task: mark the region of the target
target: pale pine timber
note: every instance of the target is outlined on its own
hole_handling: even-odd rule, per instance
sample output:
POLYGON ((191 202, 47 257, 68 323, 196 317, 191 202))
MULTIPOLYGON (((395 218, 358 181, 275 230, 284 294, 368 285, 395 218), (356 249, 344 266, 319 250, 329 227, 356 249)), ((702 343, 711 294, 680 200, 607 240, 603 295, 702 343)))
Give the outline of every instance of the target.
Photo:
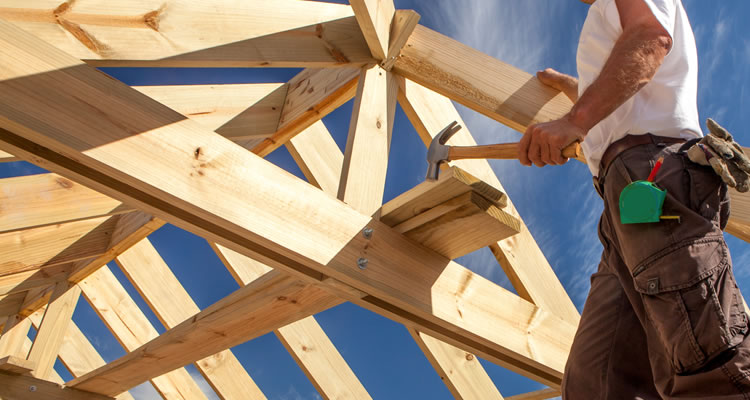
POLYGON ((397 99, 398 83, 394 76, 377 65, 362 70, 360 77, 351 119, 339 186, 338 187, 338 198, 365 215, 371 215, 377 211, 382 204, 396 103, 397 99))
MULTIPOLYGON (((56 383, 61 385, 65 384, 63 380, 57 372, 53 369, 48 380, 56 383)), ((26 337, 23 344, 23 350, 27 355, 32 345, 32 341, 27 337, 26 337)))
MULTIPOLYGON (((312 315, 275 330, 276 335, 324 399, 367 399, 371 397, 312 315)), ((269 267, 215 243, 211 245, 219 257, 241 286, 246 285, 271 271, 269 267)), ((331 295, 333 304, 337 305, 342 302, 331 295)))
MULTIPOLYGON (((78 284, 89 303, 125 350, 129 352, 159 336, 156 330, 128 294, 107 266, 103 266, 78 284)), ((152 384, 161 395, 167 399, 206 399, 205 395, 185 369, 179 368, 152 379, 152 384)), ((125 388, 121 392, 131 388, 125 388)))
POLYGON ((20 159, 9 153, 0 150, 0 162, 7 162, 20 161, 20 159))
MULTIPOLYGON (((414 321, 422 329, 466 348, 475 349, 486 357, 544 382, 558 383, 574 327, 522 300, 427 249, 410 242, 387 227, 359 213, 229 142, 118 82, 112 80, 7 23, 0 23, 2 53, 24 60, 22 69, 1 61, 0 103, 3 146, 12 147, 15 152, 75 179, 105 193, 158 214, 187 229, 310 281, 325 279, 321 273, 373 295, 356 301, 371 306, 388 315, 414 321), (468 274, 471 290, 459 291, 466 301, 492 298, 507 302, 509 308, 491 309, 471 306, 457 313, 455 291, 466 284, 468 274), (26 79, 41 67, 34 77, 49 76, 48 68, 70 67, 55 79, 45 80, 44 96, 32 95, 41 88, 28 81, 21 85, 7 85, 8 78, 26 79), (97 107, 86 123, 66 119, 44 105, 51 103, 73 108, 97 107), (377 233, 368 247, 369 264, 366 281, 355 263, 366 243, 359 232, 370 223, 377 233), (80 98, 93 97, 86 107, 66 94, 69 75, 76 76, 76 91, 80 98), (209 167, 223 161, 215 157, 220 154, 244 167, 240 170, 225 171, 209 167), (504 312, 511 324, 505 329, 488 329, 486 321, 500 319, 504 312), (320 225, 310 223, 310 219, 330 222, 326 235, 320 235, 320 225), (211 195, 205 198, 202 191, 189 188, 211 186, 211 195), (66 121, 64 131, 49 128, 59 121, 66 121), (111 122, 120 120, 132 129, 126 131, 111 122), (58 121, 54 124, 38 124, 39 118, 58 121), (146 171, 137 156, 148 158, 146 171), (295 212, 305 212, 306 218, 292 218, 295 212), (227 194, 216 204, 216 191, 227 194), (9 105, 26 105, 10 113, 9 105), (40 56, 45 66, 33 66, 40 56), (23 115, 24 130, 17 119, 23 115), (393 256, 401 261, 395 269, 393 256), (174 142, 174 133, 183 139, 174 142), (31 138, 39 144, 28 145, 31 138), (531 341, 536 352, 529 351, 531 341)), ((107 370, 133 368, 128 384, 145 376, 137 351, 116 363, 107 370)))
MULTIPOLYGON (((504 211, 518 217, 522 224, 520 234, 489 246, 519 295, 523 298, 577 326, 580 315, 539 247, 510 200, 504 211)), ((469 146, 476 144, 468 128, 449 99, 404 78, 400 83, 399 101, 405 113, 426 145, 431 142, 432 136, 436 134, 451 122, 456 121, 464 128, 451 138, 447 144, 469 146)), ((486 160, 459 160, 451 162, 499 190, 505 191, 486 160)))
MULTIPOLYGON (((78 377, 94 369, 106 364, 104 360, 93 346, 80 330, 74 321, 71 321, 64 335, 64 338, 58 355, 59 359, 73 377, 78 377)), ((45 310, 41 309, 28 316, 28 318, 34 326, 38 328, 45 310)), ((124 392, 114 397, 120 400, 133 400, 133 398, 128 392, 124 392)), ((51 376, 53 381, 59 383, 63 383, 62 379, 53 369, 51 376)), ((27 354, 32 344, 28 338, 24 343, 24 349, 27 354)))
POLYGON ((380 64, 384 69, 390 71, 395 61, 409 37, 417 25, 420 19, 420 15, 412 10, 396 10, 391 26, 390 39, 390 43, 386 59, 380 64))
POLYGON ((512 128, 522 133, 532 124, 557 119, 570 110, 572 103, 564 94, 543 84, 529 74, 428 28, 418 25, 403 48, 393 67, 393 71, 512 128))
MULTIPOLYGON (((149 240, 145 238, 115 259, 118 265, 168 330, 201 311, 171 271, 149 240)), ((265 396, 230 350, 224 350, 196 363, 197 368, 211 386, 222 399, 265 399, 265 396)))
POLYGON ((68 179, 55 174, 40 174, 35 175, 15 177, 0 179, 0 211, 0 233, 51 225, 132 211, 132 208, 125 207, 117 200, 111 199, 81 185, 77 185, 68 179))
POLYGON ((381 61, 387 57, 390 40, 391 25, 395 12, 395 8, 393 0, 350 0, 350 4, 372 55, 376 60, 381 61))
POLYGON ((472 354, 447 344, 414 329, 408 329, 411 335, 434 367, 443 381, 456 399, 492 399, 503 400, 502 396, 480 363, 476 356, 472 354))
POLYGON ((35 364, 28 360, 14 356, 6 356, 0 359, 0 372, 16 375, 30 375, 35 368, 35 364))
POLYGON ((30 322, 29 320, 18 315, 14 315, 7 318, 0 336, 0 357, 13 356, 27 357, 28 351, 24 354, 22 350, 24 341, 28 334, 30 326, 30 322))
POLYGON ((73 262, 55 266, 42 268, 37 270, 14 273, 8 275, 0 276, 0 295, 10 294, 24 292, 34 289, 52 286, 61 281, 67 280, 73 268, 73 262))
MULTIPOLYGON (((337 69, 305 69, 287 83, 288 89, 276 131, 270 136, 252 148, 253 152, 263 158, 277 148, 285 144, 293 137, 303 131, 328 114, 351 99, 356 93, 361 69, 349 68, 339 68, 337 69)), ((242 145, 249 148, 249 145, 242 145)))
POLYGON ((23 375, 19 375, 0 372, 0 398, 7 400, 113 400, 115 398, 83 391, 67 387, 63 387, 56 383, 45 380, 23 375))
POLYGON ((301 133, 293 137, 287 142, 286 147, 292 157, 300 168, 309 183, 334 196, 338 193, 338 188, 344 156, 322 121, 318 121, 301 133))
POLYGON ((2 0, 0 4, 0 16, 72 55, 97 66, 164 67, 319 67, 367 64, 373 60, 350 6, 326 3, 289 0, 251 0, 247 1, 215 0, 198 2, 187 0, 151 0, 102 2, 94 0, 65 1, 61 0, 26 2, 14 0, 2 0))
POLYGON ((53 368, 64 337, 64 333, 71 322, 72 316, 81 293, 79 288, 64 281, 56 285, 39 327, 28 356, 28 360, 36 363, 36 368, 32 373, 35 378, 47 379, 53 368))
MULTIPOLYGON (((476 358, 472 354, 472 360, 467 360, 466 352, 432 338, 413 329, 409 329, 419 345, 456 397, 461 393, 466 393, 465 398, 493 398, 492 394, 497 393, 496 398, 501 398, 490 378, 476 358), (449 357, 458 353, 462 358, 449 357), (479 397, 473 396, 476 392, 484 395, 479 397)), ((338 181, 324 179, 330 176, 336 176, 340 174, 343 155, 327 131, 321 130, 309 131, 295 137, 292 141, 303 136, 311 139, 307 147, 300 147, 300 152, 312 153, 305 157, 294 157, 297 163, 311 183, 329 193, 337 193, 338 181), (322 148, 319 143, 333 143, 322 148), (329 186, 319 184, 320 181, 329 182, 329 186), (311 164, 305 160, 312 160, 311 164)), ((359 382, 346 364, 340 365, 332 363, 339 357, 335 348, 324 351, 319 350, 326 343, 310 346, 308 342, 315 342, 314 334, 317 330, 312 327, 304 330, 308 339, 301 343, 297 343, 297 351, 301 354, 294 357, 299 363, 304 361, 302 357, 310 358, 311 354, 330 360, 332 366, 326 369, 343 376, 339 378, 340 382, 359 382)), ((462 179, 464 184, 456 187, 474 186, 476 190, 504 205, 507 201, 504 194, 491 187, 482 187, 479 182, 469 180, 467 175, 455 174, 462 179)), ((407 213, 395 213, 396 209, 418 209, 415 203, 410 208, 405 196, 399 196, 402 202, 399 207, 395 199, 387 204, 385 218, 389 220, 394 217, 409 218, 407 213)), ((247 263, 248 258, 225 248, 221 251, 215 247, 222 260, 233 258, 238 263, 247 263), (228 254, 223 258, 222 253, 228 254)), ((294 344, 282 339, 285 329, 313 319, 309 317, 287 327, 277 330, 277 335, 288 349, 294 344)), ((316 372, 303 368, 315 386, 321 385, 315 377, 316 372)), ((446 187, 446 174, 444 174, 440 187, 446 187)), ((330 372, 317 373, 325 378, 331 376, 330 372)), ((430 197, 439 199, 440 193, 432 193, 430 197)), ((321 362, 307 363, 318 366, 321 362)), ((340 383, 333 387, 342 387, 340 383)), ((444 200, 450 196, 443 195, 444 200)), ((231 270, 236 269, 226 265, 231 270)), ((233 272, 235 276, 241 275, 233 272)), ((424 198, 425 196, 413 196, 424 198)))

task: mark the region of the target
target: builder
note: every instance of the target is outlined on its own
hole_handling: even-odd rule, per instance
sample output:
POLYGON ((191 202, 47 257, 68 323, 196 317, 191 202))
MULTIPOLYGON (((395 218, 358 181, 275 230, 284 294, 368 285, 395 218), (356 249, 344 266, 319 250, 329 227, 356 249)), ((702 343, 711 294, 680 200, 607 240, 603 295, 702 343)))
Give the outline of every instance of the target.
POLYGON ((559 150, 575 141, 581 141, 597 190, 605 202, 598 232, 604 248, 599 270, 591 278, 591 288, 565 371, 562 397, 575 400, 688 398, 701 399, 750 399, 750 344, 747 317, 732 273, 731 262, 721 231, 728 219, 727 187, 712 169, 692 162, 685 153, 702 135, 697 113, 697 53, 693 34, 681 0, 599 0, 592 5, 581 33, 577 59, 579 80, 550 69, 538 73, 540 81, 564 91, 576 104, 562 119, 529 127, 520 144, 522 164, 541 166, 566 162, 559 150), (661 156, 665 161, 655 180, 658 187, 668 190, 662 213, 676 218, 654 223, 622 224, 618 202, 621 192, 630 182, 646 179, 661 156))

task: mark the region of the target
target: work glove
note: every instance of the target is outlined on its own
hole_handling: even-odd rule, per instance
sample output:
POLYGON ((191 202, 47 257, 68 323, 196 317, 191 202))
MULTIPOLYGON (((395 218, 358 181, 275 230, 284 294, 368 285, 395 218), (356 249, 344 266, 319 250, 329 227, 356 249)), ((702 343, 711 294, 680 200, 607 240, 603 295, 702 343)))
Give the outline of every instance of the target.
POLYGON ((687 154, 690 160, 700 165, 711 166, 727 185, 734 188, 739 192, 747 192, 750 188, 750 161, 740 145, 734 141, 730 133, 713 120, 709 118, 706 123, 710 133, 688 149, 687 154))

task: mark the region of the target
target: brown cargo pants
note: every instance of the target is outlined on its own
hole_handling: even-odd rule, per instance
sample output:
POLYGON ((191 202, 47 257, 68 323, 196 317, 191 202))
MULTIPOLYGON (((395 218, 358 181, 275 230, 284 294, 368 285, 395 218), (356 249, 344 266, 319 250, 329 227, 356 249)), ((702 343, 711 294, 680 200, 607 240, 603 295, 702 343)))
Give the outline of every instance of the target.
POLYGON ((599 236, 604 248, 598 271, 591 276, 591 287, 565 370, 562 386, 563 398, 569 400, 621 399, 750 399, 750 340, 748 336, 748 320, 732 270, 731 261, 722 233, 729 215, 727 187, 711 169, 692 163, 681 150, 682 144, 667 145, 655 143, 632 147, 617 156, 595 185, 604 201, 604 209, 599 226, 599 236), (620 192, 630 182, 646 178, 659 156, 664 156, 664 163, 656 178, 657 185, 668 191, 662 214, 680 216, 681 220, 644 224, 621 224, 618 204, 620 192))

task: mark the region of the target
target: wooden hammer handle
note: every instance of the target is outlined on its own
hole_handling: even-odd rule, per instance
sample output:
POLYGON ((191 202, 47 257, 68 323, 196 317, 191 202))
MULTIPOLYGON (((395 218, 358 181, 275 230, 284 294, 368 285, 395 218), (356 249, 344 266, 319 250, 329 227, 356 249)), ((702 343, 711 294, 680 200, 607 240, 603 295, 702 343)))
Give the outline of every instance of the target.
MULTIPOLYGON (((503 144, 497 144, 473 146, 454 146, 449 148, 449 160, 472 159, 518 159, 518 143, 505 143, 503 144)), ((575 142, 563 149, 562 153, 563 157, 569 158, 582 159, 582 151, 579 143, 575 142)))

